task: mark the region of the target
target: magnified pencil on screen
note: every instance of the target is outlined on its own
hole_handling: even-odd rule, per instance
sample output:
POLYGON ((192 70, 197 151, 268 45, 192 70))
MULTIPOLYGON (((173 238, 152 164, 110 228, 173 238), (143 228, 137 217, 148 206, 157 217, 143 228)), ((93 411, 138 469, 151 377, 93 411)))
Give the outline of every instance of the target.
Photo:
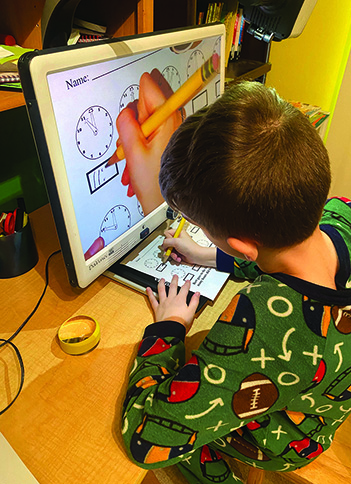
MULTIPOLYGON (((163 103, 154 113, 141 124, 141 130, 144 136, 147 138, 155 131, 177 110, 185 105, 198 92, 217 74, 220 64, 220 56, 215 52, 205 63, 190 76, 188 80, 163 103)), ((115 153, 105 165, 109 166, 125 158, 123 146, 117 142, 118 147, 115 153)))

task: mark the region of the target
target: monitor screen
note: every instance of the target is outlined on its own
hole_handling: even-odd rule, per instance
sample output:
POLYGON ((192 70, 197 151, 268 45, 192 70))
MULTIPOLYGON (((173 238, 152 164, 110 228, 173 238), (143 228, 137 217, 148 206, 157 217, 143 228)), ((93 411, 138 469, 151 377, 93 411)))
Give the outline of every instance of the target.
POLYGON ((70 282, 75 286, 85 287, 134 247, 165 220, 167 207, 161 196, 158 184, 158 174, 161 155, 171 135, 186 116, 211 103, 224 91, 224 25, 214 24, 205 26, 143 35, 76 46, 34 52, 22 58, 19 67, 23 89, 56 226, 70 282))

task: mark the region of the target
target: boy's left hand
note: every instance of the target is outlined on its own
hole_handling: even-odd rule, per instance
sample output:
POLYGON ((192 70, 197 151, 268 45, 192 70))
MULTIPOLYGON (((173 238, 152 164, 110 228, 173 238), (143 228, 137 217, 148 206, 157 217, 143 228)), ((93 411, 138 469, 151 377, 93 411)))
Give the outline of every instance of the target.
POLYGON ((159 300, 157 300, 149 286, 146 290, 150 303, 155 315, 156 322, 166 320, 174 320, 179 322, 185 326, 187 332, 189 331, 192 325, 196 310, 199 302, 200 294, 199 292, 194 293, 188 305, 186 301, 189 290, 191 285, 190 281, 186 281, 178 293, 178 276, 174 275, 169 287, 168 296, 166 293, 165 280, 161 279, 158 285, 158 290, 159 300))

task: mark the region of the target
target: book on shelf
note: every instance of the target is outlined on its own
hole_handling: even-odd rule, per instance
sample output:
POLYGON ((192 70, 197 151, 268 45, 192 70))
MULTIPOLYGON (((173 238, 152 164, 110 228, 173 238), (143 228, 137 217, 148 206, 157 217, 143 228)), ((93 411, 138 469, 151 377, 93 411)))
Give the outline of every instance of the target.
POLYGON ((237 59, 240 55, 242 43, 244 29, 245 23, 245 19, 243 14, 243 10, 242 8, 238 8, 236 14, 236 19, 234 28, 233 39, 231 49, 231 53, 230 57, 233 61, 233 59, 237 59))
POLYGON ((212 23, 214 22, 223 21, 223 12, 225 8, 225 2, 210 2, 205 9, 198 12, 198 16, 197 21, 198 25, 206 23, 212 23))
POLYGON ((210 23, 219 21, 224 23, 226 30, 226 37, 225 56, 226 64, 227 66, 229 61, 238 59, 240 55, 242 43, 245 24, 245 19, 243 14, 243 10, 240 6, 238 0, 229 0, 226 2, 211 2, 207 4, 207 9, 199 11, 197 21, 199 25, 203 23, 210 23))
POLYGON ((10 71, 3 71, 5 72, 0 71, 0 85, 5 83, 9 83, 20 82, 20 78, 18 73, 10 71))
POLYGON ((0 89, 2 90, 21 91, 21 85, 17 65, 18 60, 23 53, 34 50, 16 45, 10 45, 0 44, 0 89))
POLYGON ((75 17, 73 22, 75 26, 89 31, 93 33, 106 34, 107 28, 106 26, 88 21, 81 18, 79 18, 75 17))
POLYGON ((17 65, 18 60, 23 53, 34 50, 33 49, 25 48, 17 45, 13 46, 14 45, 8 46, 9 45, 0 44, 0 71, 7 71, 18 72, 17 65))
POLYGON ((216 2, 214 3, 209 3, 208 6, 206 16, 205 23, 210 23, 214 22, 221 21, 221 17, 224 4, 224 2, 216 2))
POLYGON ((330 116, 329 112, 325 111, 319 106, 297 101, 290 101, 290 103, 298 109, 308 118, 310 122, 317 130, 320 136, 324 138, 326 131, 328 123, 327 122, 330 116))
POLYGON ((105 35, 97 33, 94 33, 83 30, 77 28, 73 28, 70 36, 67 43, 69 45, 73 45, 79 43, 88 43, 100 40, 109 39, 107 38, 110 38, 105 35))
POLYGON ((235 25, 236 15, 235 13, 230 11, 226 15, 224 21, 226 31, 225 58, 226 66, 227 68, 230 57, 232 45, 232 43, 234 36, 235 25))
POLYGON ((69 40, 67 41, 68 45, 72 45, 78 43, 86 43, 110 38, 106 35, 107 27, 105 26, 94 23, 84 20, 78 18, 74 18, 74 23, 69 40))
POLYGON ((198 25, 200 25, 204 23, 204 12, 202 11, 201 10, 198 14, 197 26, 198 25))
POLYGON ((320 111, 321 111, 321 107, 319 106, 314 105, 298 101, 290 101, 290 104, 299 109, 302 113, 308 117, 312 116, 316 113, 320 111))
MULTIPOLYGON (((0 58, 0 72, 9 72, 16 73, 18 72, 17 63, 17 62, 6 61, 6 57, 2 63, 0 58)), ((0 49, 1 51, 1 46, 0 49)))
POLYGON ((7 91, 18 92, 22 92, 22 87, 20 82, 10 82, 6 83, 0 84, 0 91, 7 91))

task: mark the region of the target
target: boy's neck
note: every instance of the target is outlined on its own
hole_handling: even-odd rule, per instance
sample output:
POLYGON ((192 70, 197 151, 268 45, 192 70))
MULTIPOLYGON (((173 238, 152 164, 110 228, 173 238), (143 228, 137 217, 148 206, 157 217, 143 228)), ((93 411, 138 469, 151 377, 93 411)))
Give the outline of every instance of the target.
POLYGON ((272 249, 260 248, 256 262, 262 271, 268 273, 274 273, 279 272, 294 276, 309 282, 334 289, 336 289, 335 278, 339 265, 337 254, 333 243, 329 237, 317 227, 314 233, 302 243, 292 247, 284 249, 272 249))

